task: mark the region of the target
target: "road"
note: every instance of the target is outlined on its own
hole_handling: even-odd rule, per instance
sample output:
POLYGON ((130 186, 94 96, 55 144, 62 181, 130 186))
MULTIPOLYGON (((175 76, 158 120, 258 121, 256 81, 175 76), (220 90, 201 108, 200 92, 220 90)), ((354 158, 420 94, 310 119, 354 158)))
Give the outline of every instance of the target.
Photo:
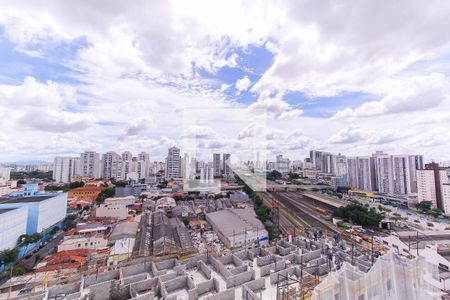
POLYGON ((139 231, 137 235, 136 240, 134 247, 133 252, 136 255, 146 255, 151 252, 152 248, 152 235, 151 218, 150 213, 144 213, 141 218, 138 228, 139 228, 139 231))
POLYGON ((23 265, 28 269, 32 269, 36 263, 36 256, 38 255, 43 258, 55 252, 57 247, 60 242, 64 237, 65 232, 64 231, 60 231, 55 235, 56 236, 49 241, 48 241, 46 245, 37 251, 38 252, 33 253, 34 250, 29 252, 32 256, 28 258, 27 259, 23 258, 16 263, 21 264, 23 265))

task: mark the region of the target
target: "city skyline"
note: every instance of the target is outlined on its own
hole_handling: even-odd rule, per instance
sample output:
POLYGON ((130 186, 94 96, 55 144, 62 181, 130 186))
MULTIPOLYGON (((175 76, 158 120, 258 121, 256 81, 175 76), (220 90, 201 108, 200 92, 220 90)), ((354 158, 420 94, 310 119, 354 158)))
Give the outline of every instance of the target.
POLYGON ((181 1, 164 3, 144 1, 125 6, 112 1, 105 10, 93 2, 70 3, 13 1, 4 4, 0 16, 0 126, 0 161, 41 160, 51 161, 55 156, 74 155, 87 149, 103 153, 110 149, 148 152, 151 157, 163 158, 168 147, 181 143, 187 131, 206 140, 199 145, 203 150, 237 153, 247 149, 248 125, 228 121, 228 111, 242 110, 242 121, 259 109, 267 111, 266 146, 271 157, 281 153, 292 158, 304 158, 310 148, 355 155, 383 150, 390 153, 420 153, 431 160, 439 161, 450 160, 447 128, 450 123, 448 86, 449 20, 442 12, 449 9, 450 4, 427 5, 419 1, 408 2, 408 8, 397 14, 398 3, 385 3, 382 7, 375 2, 338 3, 328 2, 319 9, 311 2, 220 2, 213 5, 207 1, 193 4, 181 1), (182 120, 187 111, 199 107, 208 112, 193 116, 200 123, 185 129, 182 120), (408 22, 417 18, 424 22, 408 22))

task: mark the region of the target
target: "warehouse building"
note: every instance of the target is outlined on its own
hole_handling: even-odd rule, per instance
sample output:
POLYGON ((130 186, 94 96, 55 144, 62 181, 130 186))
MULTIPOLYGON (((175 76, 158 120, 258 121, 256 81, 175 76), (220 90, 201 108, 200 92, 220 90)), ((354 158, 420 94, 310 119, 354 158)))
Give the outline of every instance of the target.
POLYGON ((217 234, 224 245, 230 248, 238 247, 246 245, 250 246, 259 244, 261 246, 268 244, 268 234, 262 222, 258 219, 252 208, 248 208, 246 209, 226 209, 206 214, 206 219, 217 234))
POLYGON ((40 233, 65 219, 67 208, 67 193, 46 193, 45 195, 26 197, 18 197, 0 198, 0 209, 15 208, 26 208, 28 213, 27 218, 26 234, 40 233))
POLYGON ((24 207, 17 208, 0 208, 0 251, 7 249, 13 249, 16 245, 18 239, 22 234, 26 234, 27 224, 28 210, 24 207))

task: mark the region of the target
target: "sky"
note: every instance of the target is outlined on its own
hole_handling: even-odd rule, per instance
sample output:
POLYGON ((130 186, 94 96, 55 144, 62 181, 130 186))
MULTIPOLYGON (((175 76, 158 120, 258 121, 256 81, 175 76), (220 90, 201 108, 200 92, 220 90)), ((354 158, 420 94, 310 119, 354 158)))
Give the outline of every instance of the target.
POLYGON ((52 161, 55 156, 72 156, 84 151, 148 152, 153 160, 163 160, 169 147, 175 145, 186 149, 193 145, 198 156, 207 156, 214 152, 228 152, 250 160, 256 149, 266 150, 267 160, 280 153, 292 159, 303 159, 313 149, 349 155, 369 155, 379 149, 392 154, 423 154, 426 161, 450 160, 450 106, 449 87, 450 63, 450 1, 360 1, 356 0, 344 1, 231 1, 105 1, 16 1, 0 1, 0 161, 40 160, 52 161))

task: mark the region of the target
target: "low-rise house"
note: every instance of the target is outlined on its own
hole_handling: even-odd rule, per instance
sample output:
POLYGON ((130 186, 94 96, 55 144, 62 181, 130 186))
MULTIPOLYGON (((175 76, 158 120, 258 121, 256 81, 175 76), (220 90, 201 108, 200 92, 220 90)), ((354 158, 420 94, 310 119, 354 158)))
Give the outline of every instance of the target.
POLYGON ((156 209, 159 209, 164 211, 167 212, 169 211, 176 206, 176 202, 174 198, 168 197, 164 197, 159 199, 156 201, 156 209))
POLYGON ((72 236, 69 238, 63 240, 58 246, 58 252, 70 250, 83 249, 99 249, 107 247, 107 241, 102 234, 94 234, 86 236, 72 236))

